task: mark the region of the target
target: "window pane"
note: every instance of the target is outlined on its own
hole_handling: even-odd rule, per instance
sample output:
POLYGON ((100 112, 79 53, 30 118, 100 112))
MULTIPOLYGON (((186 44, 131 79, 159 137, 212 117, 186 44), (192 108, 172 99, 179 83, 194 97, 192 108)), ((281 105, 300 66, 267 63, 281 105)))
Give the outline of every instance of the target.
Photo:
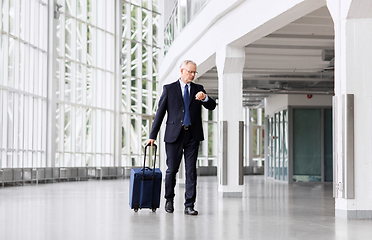
POLYGON ((96 101, 96 105, 94 106, 100 107, 100 108, 104 106, 104 74, 101 70, 97 70, 97 77, 96 81, 97 85, 96 91, 96 95, 94 98, 96 101))
POLYGON ((157 48, 153 48, 153 55, 152 53, 153 58, 152 63, 152 67, 153 81, 158 81, 158 59, 160 50, 157 48))
POLYGON ((139 139, 137 127, 138 125, 138 116, 134 115, 131 115, 131 126, 130 130, 131 132, 130 137, 131 135, 130 144, 130 150, 131 154, 138 154, 138 150, 139 148, 138 143, 139 139))
POLYGON ((127 20, 131 17, 127 14, 130 13, 130 5, 126 3, 123 4, 122 13, 122 38, 129 38, 128 34, 129 24, 131 22, 127 20))
POLYGON ((104 32, 98 29, 97 32, 97 46, 100 46, 98 47, 97 48, 97 67, 102 68, 102 70, 105 66, 105 51, 106 51, 104 47, 102 46, 105 46, 105 36, 104 32))
POLYGON ((92 153, 93 149, 93 111, 91 108, 87 108, 89 109, 86 109, 86 152, 88 153, 92 153))
POLYGON ((78 152, 82 152, 83 150, 82 143, 83 145, 83 108, 81 107, 77 107, 76 110, 75 122, 76 128, 76 132, 75 147, 75 151, 78 152))
POLYGON ((28 38, 29 30, 29 25, 28 27, 29 22, 28 18, 30 9, 30 1, 28 0, 21 0, 20 3, 20 38, 25 41, 29 41, 29 36, 28 38))
POLYGON ((115 108, 114 104, 115 100, 114 95, 115 90, 114 81, 114 75, 111 73, 106 73, 106 108, 109 109, 114 110, 115 108))
POLYGON ((158 46, 160 45, 158 41, 158 35, 157 37, 158 32, 159 24, 160 15, 158 14, 153 13, 153 17, 152 21, 153 25, 152 30, 153 31, 152 34, 152 42, 153 46, 158 46))
POLYGON ((149 27, 151 15, 148 10, 144 9, 142 9, 142 42, 147 42, 145 43, 150 44, 150 41, 149 34, 150 36, 149 29, 150 31, 149 27))
POLYGON ((76 91, 75 95, 76 103, 81 104, 84 102, 82 101, 83 95, 83 87, 82 83, 83 79, 83 66, 79 64, 77 65, 76 74, 76 88, 75 86, 76 91))
POLYGON ((81 22, 77 22, 76 37, 76 60, 82 62, 83 62, 83 42, 82 44, 83 38, 83 29, 86 29, 86 25, 81 22))
POLYGON ((91 24, 95 24, 96 12, 96 0, 87 0, 87 16, 88 22, 93 23, 91 24))
POLYGON ((139 12, 139 8, 133 5, 131 5, 131 39, 134 40, 139 41, 138 30, 138 26, 139 26, 138 22, 139 16, 138 10, 139 12))
POLYGON ((65 0, 65 8, 66 14, 68 14, 72 16, 75 16, 75 12, 74 11, 75 7, 72 5, 77 2, 74 1, 76 0, 65 0))
POLYGON ((122 135, 121 144, 121 152, 124 154, 128 152, 128 146, 129 144, 127 140, 127 136, 129 127, 128 116, 127 114, 122 114, 121 123, 121 131, 122 135))
POLYGON ((147 46, 148 45, 143 45, 142 48, 142 78, 149 79, 150 81, 151 77, 151 67, 149 59, 149 56, 152 56, 151 51, 151 47, 147 46))
POLYGON ((92 105, 93 91, 93 71, 91 67, 87 67, 87 71, 86 88, 86 97, 87 95, 86 104, 88 105, 92 105))
POLYGON ((71 93, 72 89, 72 71, 73 63, 69 61, 66 61, 65 64, 65 73, 64 90, 64 100, 70 102, 72 99, 71 93))
POLYGON ((95 28, 91 27, 93 26, 88 26, 87 31, 87 54, 86 61, 87 59, 87 64, 91 65, 95 64, 94 57, 95 59, 95 32, 96 34, 95 28))
POLYGON ((15 45, 15 41, 13 38, 9 38, 8 53, 8 81, 7 85, 10 87, 12 87, 14 86, 15 76, 14 78, 15 70, 15 55, 14 51, 15 45))
POLYGON ((62 76, 61 76, 63 69, 63 60, 61 58, 57 58, 56 61, 56 84, 55 82, 56 88, 56 99, 61 99, 60 87, 60 83, 64 81, 62 81, 62 76))
POLYGON ((156 104, 157 94, 156 87, 157 83, 155 82, 151 83, 153 84, 152 102, 152 112, 151 114, 155 115, 156 113, 157 106, 156 104))
POLYGON ((154 11, 158 11, 158 3, 159 5, 158 1, 160 0, 152 0, 152 10, 154 11))
POLYGON ((14 93, 9 92, 8 94, 7 109, 7 145, 8 149, 13 149, 14 147, 14 140, 13 142, 14 134, 14 118, 13 114, 14 110, 14 93))
POLYGON ((62 38, 62 23, 64 20, 64 16, 61 16, 60 19, 56 20, 57 23, 56 28, 56 47, 55 45, 57 57, 63 56, 64 42, 62 38))
POLYGON ((14 36, 15 32, 15 0, 9 0, 9 20, 8 18, 9 24, 9 33, 13 34, 14 36))
POLYGON ((65 54, 68 58, 72 59, 72 51, 71 51, 73 39, 72 40, 73 18, 67 17, 66 16, 65 29, 65 54))
POLYGON ((113 54, 115 50, 114 49, 115 44, 114 37, 114 36, 110 34, 106 34, 106 61, 105 59, 106 64, 105 69, 108 71, 114 72, 114 54, 113 54))
POLYGON ((61 127, 60 129, 61 123, 61 113, 60 104, 57 103, 56 106, 56 121, 55 125, 56 137, 56 143, 55 148, 56 146, 56 151, 62 151, 60 144, 60 137, 61 137, 60 133, 61 127))
POLYGON ((86 20, 85 17, 85 13, 84 13, 87 8, 86 3, 87 5, 87 0, 77 0, 76 15, 78 19, 79 17, 79 19, 84 21, 86 20))
POLYGON ((102 120, 102 112, 99 108, 98 110, 97 108, 95 117, 94 119, 96 120, 95 129, 95 135, 94 140, 96 143, 95 147, 95 151, 98 153, 102 153, 102 125, 103 127, 102 120))
POLYGON ((148 88, 148 82, 147 80, 143 80, 142 83, 142 112, 143 114, 147 114, 148 112, 148 99, 149 95, 148 88))
POLYGON ((140 76, 139 70, 139 66, 138 65, 142 62, 139 62, 140 58, 139 51, 140 44, 135 42, 131 42, 131 76, 140 76))
POLYGON ((138 91, 137 80, 134 78, 132 78, 131 83, 131 111, 134 112, 138 112, 138 91))
POLYGON ((149 127, 150 121, 148 119, 144 119, 142 120, 141 133, 141 146, 145 146, 147 143, 150 133, 149 130, 150 132, 150 125, 149 127))
POLYGON ((106 26, 105 22, 105 18, 106 12, 105 13, 106 5, 106 1, 97 0, 97 7, 98 11, 96 12, 97 16, 97 25, 99 28, 106 29, 105 26, 106 26))
POLYGON ((47 36, 48 32, 47 31, 47 27, 48 25, 44 23, 48 22, 48 15, 47 11, 48 9, 46 5, 43 5, 39 4, 39 11, 40 9, 39 16, 39 48, 45 51, 47 50, 47 36))
POLYGON ((64 151, 71 151, 72 140, 71 129, 71 106, 69 105, 65 105, 64 107, 65 112, 64 113, 64 151))
POLYGON ((121 107, 121 111, 124 112, 128 111, 128 102, 127 98, 128 94, 128 87, 130 83, 128 77, 123 77, 122 80, 122 92, 121 107))
POLYGON ((128 59, 130 56, 131 47, 130 45, 130 41, 123 40, 123 43, 121 55, 122 75, 123 77, 128 76, 129 76, 129 67, 130 67, 128 63, 128 59))
POLYGON ((113 0, 107 0, 105 1, 106 7, 106 30, 111 33, 114 33, 115 29, 115 18, 112 16, 115 16, 115 1, 113 0))

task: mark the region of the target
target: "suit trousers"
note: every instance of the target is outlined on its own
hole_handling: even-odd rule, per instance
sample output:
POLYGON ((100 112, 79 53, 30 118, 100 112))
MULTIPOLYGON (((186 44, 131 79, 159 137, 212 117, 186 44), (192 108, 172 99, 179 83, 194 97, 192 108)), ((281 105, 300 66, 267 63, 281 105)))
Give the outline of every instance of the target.
POLYGON ((196 199, 196 190, 197 180, 196 165, 199 145, 199 141, 194 140, 191 133, 190 128, 186 130, 182 128, 180 133, 176 141, 171 143, 165 143, 167 159, 166 161, 167 167, 165 179, 165 198, 168 200, 173 200, 174 196, 175 196, 174 189, 176 185, 176 175, 179 170, 180 163, 182 158, 182 153, 184 154, 185 170, 186 175, 185 194, 185 207, 193 207, 196 199))

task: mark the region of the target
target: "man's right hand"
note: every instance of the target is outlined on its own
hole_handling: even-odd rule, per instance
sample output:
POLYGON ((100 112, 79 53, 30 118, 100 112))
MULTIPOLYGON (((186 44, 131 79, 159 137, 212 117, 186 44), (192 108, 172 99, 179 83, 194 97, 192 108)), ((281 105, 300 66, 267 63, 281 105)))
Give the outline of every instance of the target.
POLYGON ((148 143, 150 146, 154 146, 152 145, 156 142, 155 141, 154 139, 149 139, 148 143))

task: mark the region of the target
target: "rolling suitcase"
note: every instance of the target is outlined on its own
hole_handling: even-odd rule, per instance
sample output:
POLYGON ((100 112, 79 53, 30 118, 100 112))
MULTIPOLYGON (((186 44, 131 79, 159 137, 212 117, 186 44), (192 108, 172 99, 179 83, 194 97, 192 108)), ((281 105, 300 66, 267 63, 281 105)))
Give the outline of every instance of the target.
POLYGON ((162 173, 159 168, 155 168, 156 158, 156 154, 157 146, 154 144, 155 149, 154 164, 153 168, 146 167, 146 152, 149 145, 147 144, 144 151, 144 163, 143 168, 133 169, 132 168, 130 176, 129 203, 132 210, 133 208, 135 212, 142 208, 150 208, 154 213, 158 207, 159 209, 161 188, 162 177, 162 173))

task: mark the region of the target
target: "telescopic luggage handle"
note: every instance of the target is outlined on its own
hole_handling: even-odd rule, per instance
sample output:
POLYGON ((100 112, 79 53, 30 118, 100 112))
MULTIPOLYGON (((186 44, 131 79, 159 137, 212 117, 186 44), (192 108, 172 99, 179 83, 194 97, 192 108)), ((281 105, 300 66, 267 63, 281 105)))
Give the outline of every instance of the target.
MULTIPOLYGON (((142 180, 145 180, 145 167, 146 157, 147 147, 152 145, 149 142, 145 147, 144 154, 144 158, 143 173, 142 180)), ((154 142, 153 145, 155 148, 154 164, 153 170, 153 174, 152 179, 154 180, 155 175, 155 171, 156 157, 157 146, 154 142)))

